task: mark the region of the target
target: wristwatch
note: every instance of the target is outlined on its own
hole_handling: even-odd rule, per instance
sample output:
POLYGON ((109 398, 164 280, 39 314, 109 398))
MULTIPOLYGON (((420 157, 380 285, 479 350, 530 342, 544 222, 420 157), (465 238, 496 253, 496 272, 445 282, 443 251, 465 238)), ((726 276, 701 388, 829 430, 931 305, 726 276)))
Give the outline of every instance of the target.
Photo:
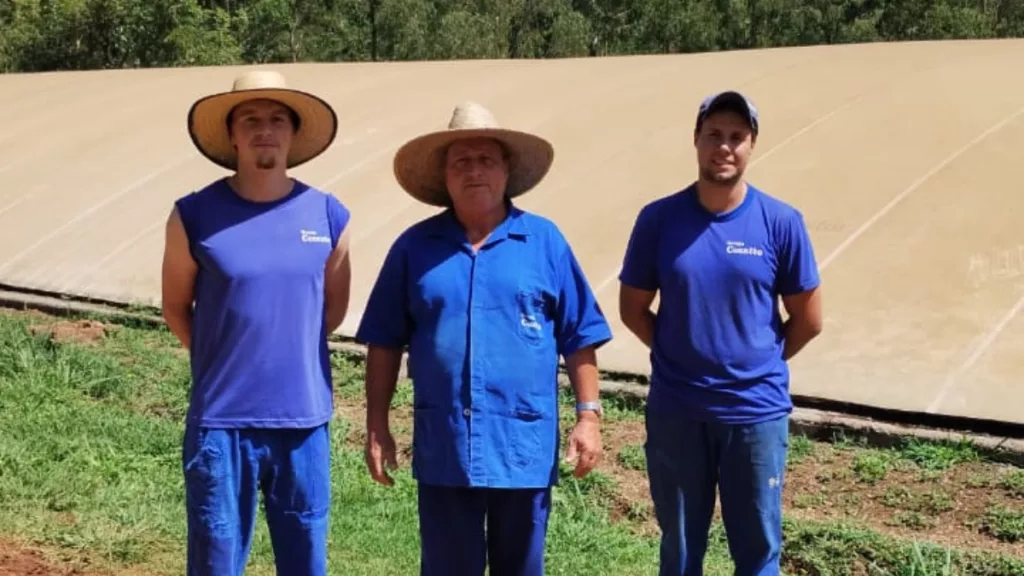
POLYGON ((599 418, 603 418, 603 412, 600 401, 590 401, 588 402, 576 402, 575 408, 577 415, 581 412, 586 411, 593 411, 599 418))

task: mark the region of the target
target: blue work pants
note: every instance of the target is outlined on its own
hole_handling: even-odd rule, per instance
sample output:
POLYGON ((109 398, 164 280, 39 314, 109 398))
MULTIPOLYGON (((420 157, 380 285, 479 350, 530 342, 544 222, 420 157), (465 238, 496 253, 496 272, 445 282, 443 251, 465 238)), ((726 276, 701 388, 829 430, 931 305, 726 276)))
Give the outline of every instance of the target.
POLYGON ((551 501, 551 489, 500 489, 441 487, 419 483, 418 500, 421 541, 421 576, 483 576, 488 563, 490 576, 542 576, 544 572, 544 551, 551 501))
POLYGON ((187 575, 192 576, 237 576, 242 574, 248 558, 255 525, 258 496, 262 494, 278 575, 321 576, 326 574, 326 553, 329 511, 331 501, 329 424, 311 429, 218 429, 187 426, 182 451, 187 507, 187 575))
POLYGON ((788 416, 746 426, 691 421, 668 411, 653 411, 648 408, 646 417, 647 439, 645 446, 651 494, 661 534, 659 576, 701 576, 716 499, 716 488, 720 493, 723 522, 736 576, 778 576, 782 543, 782 492, 788 445, 788 416))

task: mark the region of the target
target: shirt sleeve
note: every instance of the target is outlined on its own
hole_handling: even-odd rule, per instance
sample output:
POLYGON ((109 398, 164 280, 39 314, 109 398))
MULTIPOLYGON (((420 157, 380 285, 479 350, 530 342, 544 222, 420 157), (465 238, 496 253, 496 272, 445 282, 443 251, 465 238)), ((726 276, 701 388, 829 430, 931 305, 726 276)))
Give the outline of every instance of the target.
POLYGON ((802 215, 799 211, 794 210, 789 217, 780 222, 778 243, 779 247, 777 289, 780 295, 787 296, 811 290, 820 284, 820 276, 812 243, 802 215))
POLYGON ((388 251, 368 298, 355 339, 364 344, 392 348, 402 348, 408 345, 412 329, 412 320, 408 310, 407 269, 404 236, 400 236, 388 251))
POLYGON ((641 290, 654 291, 659 288, 659 273, 657 267, 657 238, 658 230, 653 205, 649 205, 640 211, 636 219, 628 241, 619 278, 621 283, 641 290))
POLYGON ((566 244, 563 248, 558 268, 559 288, 556 310, 556 338, 559 354, 566 358, 578 351, 589 346, 599 347, 612 339, 611 329, 590 286, 588 281, 571 248, 566 244))

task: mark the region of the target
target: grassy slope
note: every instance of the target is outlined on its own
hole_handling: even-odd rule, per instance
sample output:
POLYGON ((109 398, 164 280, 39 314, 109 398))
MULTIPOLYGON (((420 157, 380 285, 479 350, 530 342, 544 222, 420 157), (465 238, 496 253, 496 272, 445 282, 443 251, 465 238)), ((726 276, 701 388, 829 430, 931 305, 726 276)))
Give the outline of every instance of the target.
MULTIPOLYGON (((188 383, 187 362, 166 332, 128 328, 112 329, 104 339, 88 344, 56 343, 44 334, 34 336, 29 324, 46 321, 38 316, 0 313, 0 529, 4 536, 41 543, 60 553, 63 563, 100 563, 110 568, 134 565, 148 573, 181 573, 184 532, 179 440, 188 383)), ((413 487, 406 467, 398 473, 398 485, 390 490, 372 484, 365 472, 358 443, 350 441, 349 423, 343 416, 335 423, 334 500, 330 555, 332 574, 415 574, 418 542, 413 487)), ((1024 562, 1003 556, 974 554, 889 538, 873 531, 832 521, 819 522, 789 518, 786 526, 787 564, 792 574, 852 575, 859 574, 926 575, 951 573, 993 576, 1024 574, 1024 562)), ((581 483, 568 478, 557 492, 548 546, 549 574, 655 574, 657 542, 627 517, 613 522, 613 484, 606 475, 596 474, 581 483)), ((251 574, 274 573, 265 527, 259 525, 251 559, 251 574)), ((721 529, 716 527, 708 562, 708 574, 726 576, 731 570, 721 529)), ((350 365, 338 371, 340 389, 358 389, 360 374, 350 365)))

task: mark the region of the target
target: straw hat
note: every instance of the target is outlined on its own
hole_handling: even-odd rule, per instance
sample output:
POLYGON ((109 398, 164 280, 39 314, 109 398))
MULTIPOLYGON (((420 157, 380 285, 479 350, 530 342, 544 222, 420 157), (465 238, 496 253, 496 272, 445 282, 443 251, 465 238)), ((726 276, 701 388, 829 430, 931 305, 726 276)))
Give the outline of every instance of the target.
POLYGON ((466 101, 455 107, 447 129, 422 135, 409 141, 398 150, 394 158, 393 167, 396 178, 405 191, 422 202, 436 206, 450 206, 450 199, 446 186, 444 166, 447 147, 457 140, 481 137, 493 138, 503 145, 509 157, 509 171, 506 192, 509 199, 521 195, 535 187, 546 175, 553 161, 554 153, 552 145, 546 140, 538 136, 524 132, 500 127, 490 111, 476 102, 466 101))
POLYGON ((307 162, 322 153, 333 141, 337 132, 337 116, 332 107, 321 98, 308 93, 288 88, 283 76, 276 71, 256 70, 246 73, 236 78, 231 91, 219 93, 201 98, 192 105, 188 113, 188 128, 192 141, 201 153, 216 164, 231 170, 237 169, 237 154, 229 139, 227 128, 228 115, 233 108, 245 101, 256 99, 270 99, 289 107, 299 117, 300 127, 293 139, 286 166, 291 168, 307 162))

